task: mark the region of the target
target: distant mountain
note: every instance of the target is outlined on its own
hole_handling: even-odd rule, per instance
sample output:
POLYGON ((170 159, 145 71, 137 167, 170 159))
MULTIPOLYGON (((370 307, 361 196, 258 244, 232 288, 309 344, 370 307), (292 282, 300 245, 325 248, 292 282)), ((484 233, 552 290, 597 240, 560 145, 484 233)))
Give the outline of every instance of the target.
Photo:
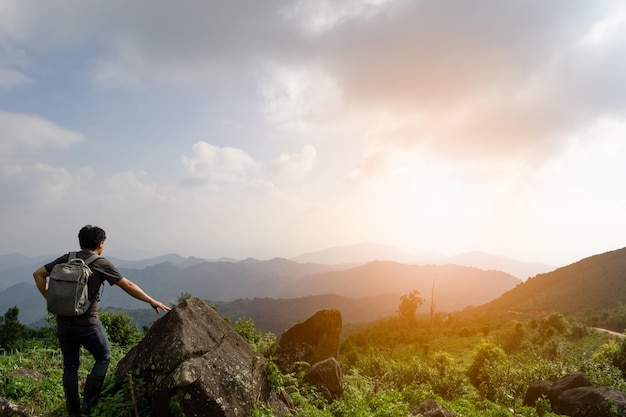
MULTIPOLYGON (((233 264, 209 263, 195 266, 184 271, 174 280, 180 289, 184 289, 216 306, 219 313, 232 318, 245 317, 253 319, 257 328, 279 334, 284 330, 298 322, 306 319, 320 309, 337 308, 341 311, 344 323, 361 323, 395 315, 402 295, 417 289, 424 301, 418 312, 427 313, 431 305, 433 285, 436 311, 456 311, 472 305, 478 305, 497 297, 522 281, 501 271, 485 271, 470 267, 433 265, 425 266, 403 264, 387 261, 376 261, 352 268, 302 275, 302 265, 283 259, 278 258, 270 261, 246 260, 233 264)), ((131 310, 130 314, 138 324, 147 325, 155 316, 131 310)), ((155 282, 156 278, 152 276, 145 279, 155 282)))
POLYGON ((41 260, 41 257, 35 258, 26 256, 22 254, 16 253, 8 254, 0 255, 0 271, 9 270, 25 266, 30 265, 37 262, 37 259, 41 260))
POLYGON ((559 268, 552 272, 537 275, 476 310, 487 312, 510 311, 525 313, 542 313, 556 311, 573 315, 612 308, 626 303, 626 247, 586 258, 567 266, 559 268))
MULTIPOLYGON (((474 314, 534 313, 541 314, 558 311, 568 314, 586 313, 626 305, 626 248, 584 258, 573 264, 531 277, 525 282, 505 272, 457 265, 413 265, 390 261, 375 261, 357 266, 306 264, 280 258, 264 261, 250 258, 242 261, 208 261, 175 256, 154 258, 149 262, 166 261, 136 269, 122 267, 122 272, 155 297, 167 303, 175 301, 181 293, 187 292, 216 304, 221 314, 236 317, 247 316, 260 320, 264 329, 276 331, 306 317, 316 309, 337 308, 343 311, 346 322, 366 321, 370 319, 395 314, 400 296, 416 289, 425 300, 419 312, 426 313, 432 300, 437 312, 468 311, 474 314), (430 297, 434 288, 434 300, 430 297)), ((39 259, 8 256, 10 269, 0 267, 0 283, 6 286, 0 293, 0 315, 16 304, 20 310, 20 320, 28 324, 45 317, 45 303, 32 282, 32 271, 44 262, 39 259), (4 280, 18 273, 23 281, 7 285, 4 280)), ((142 311, 147 321, 156 317, 143 303, 133 299, 118 288, 105 285, 102 306, 142 311)), ((468 259, 481 259, 479 254, 468 259)))
POLYGON ((453 256, 433 259, 430 262, 434 264, 450 264, 475 267, 487 270, 496 270, 503 271, 523 280, 541 273, 552 271, 557 267, 548 264, 533 262, 524 262, 504 257, 493 255, 478 251, 463 253, 453 256))
POLYGON ((298 263, 308 262, 322 264, 355 265, 367 263, 373 261, 392 261, 409 264, 425 265, 429 264, 444 265, 448 264, 480 268, 486 270, 496 270, 506 272, 522 280, 536 275, 554 270, 556 266, 535 262, 525 262, 477 251, 463 253, 452 256, 444 257, 433 252, 411 253, 393 246, 368 243, 334 247, 314 252, 310 252, 290 259, 298 263))
MULTIPOLYGON (((207 262, 182 269, 166 264, 146 268, 141 271, 128 271, 127 275, 160 298, 171 299, 182 292, 187 292, 204 299, 220 301, 231 301, 241 298, 269 297, 276 298, 293 298, 313 295, 332 294, 346 297, 357 298, 391 294, 401 295, 416 289, 421 292, 423 298, 429 298, 434 282, 436 295, 441 303, 439 309, 451 311, 470 305, 478 305, 497 297, 520 282, 517 278, 500 271, 485 271, 470 267, 432 265, 428 266, 409 265, 386 261, 377 261, 349 269, 340 269, 336 266, 309 264, 300 264, 280 257, 267 261, 249 259, 237 262, 207 262)), ((126 306, 128 300, 118 298, 110 301, 111 305, 126 306)))
POLYGON ((26 257, 22 255, 13 254, 15 255, 5 255, 0 258, 0 291, 18 283, 33 283, 33 272, 39 267, 55 258, 52 257, 26 257))
POLYGON ((22 283, 16 284, 3 291, 0 291, 0 315, 3 316, 8 309, 15 306, 19 308, 19 319, 22 323, 29 324, 41 319, 47 314, 45 301, 35 286, 34 283, 22 283))
MULTIPOLYGON (((342 270, 336 265, 300 264, 283 258, 276 258, 268 261, 251 259, 235 262, 204 262, 182 267, 166 262, 141 269, 120 268, 121 272, 135 282, 152 296, 167 303, 175 302, 182 293, 189 293, 202 299, 224 302, 254 298, 295 298, 317 295, 334 295, 351 298, 377 297, 383 295, 399 300, 400 295, 418 289, 424 299, 429 299, 434 284, 436 306, 438 311, 452 311, 471 305, 478 305, 497 297, 521 281, 501 271, 485 271, 474 268, 455 266, 427 266, 409 265, 386 261, 376 261, 357 267, 342 270)), ((27 303, 19 304, 22 319, 45 316, 45 306, 30 277, 27 283, 19 283, 0 292, 0 313, 15 305, 15 300, 28 299, 32 306, 27 303)), ((102 306, 129 309, 145 309, 145 304, 128 296, 118 287, 105 284, 102 299, 102 306)), ((387 307, 371 305, 372 314, 387 314, 387 307)))
POLYGON ((285 289, 283 296, 334 294, 358 298, 387 294, 403 295, 417 289, 426 301, 422 308, 427 311, 433 291, 437 311, 456 311, 472 305, 476 306, 496 298, 506 291, 518 285, 521 281, 509 274, 499 271, 486 271, 476 268, 451 265, 410 265, 387 261, 376 261, 363 265, 345 270, 325 272, 307 277, 294 283, 292 287, 285 289))
MULTIPOLYGON (((177 267, 169 263, 156 265, 140 270, 129 270, 122 268, 122 272, 142 287, 151 288, 155 296, 166 300, 175 299, 181 292, 187 292, 204 299, 224 301, 232 301, 238 298, 265 297, 272 297, 281 296, 285 288, 293 286, 293 283, 309 275, 338 269, 339 266, 310 264, 301 264, 282 258, 262 261, 250 258, 236 262, 215 261, 198 263, 185 268, 177 267)), ((123 307, 129 303, 122 298, 111 301, 111 305, 123 307)))
MULTIPOLYGON (((487 270, 500 270, 522 279, 553 270, 555 267, 540 263, 524 262, 479 252, 470 252, 448 257, 443 257, 435 253, 411 253, 392 246, 367 243, 353 245, 339 246, 305 254, 291 259, 294 263, 307 264, 329 265, 331 269, 345 268, 364 264, 373 261, 392 261, 409 264, 436 264, 440 265, 449 264, 474 267, 487 270)), ((209 259, 182 256, 174 253, 137 259, 143 252, 129 249, 103 254, 119 267, 138 270, 157 265, 169 263, 182 269, 208 262, 225 262, 229 263, 246 262, 259 262, 259 260, 250 258, 241 261, 229 258, 209 259)), ((61 254, 31 257, 15 253, 0 255, 0 290, 20 282, 31 282, 33 270, 61 254)))
POLYGON ((361 264, 376 260, 387 260, 405 263, 417 263, 436 256, 434 253, 427 253, 417 254, 408 252, 393 246, 369 243, 362 243, 351 245, 339 246, 313 252, 306 253, 291 259, 292 261, 300 263, 335 264, 361 264))
POLYGON ((147 267, 165 263, 170 263, 174 265, 184 267, 206 262, 208 262, 204 259, 191 257, 187 258, 177 254, 167 254, 149 258, 137 260, 129 260, 122 258, 117 258, 104 254, 102 255, 110 260, 119 268, 123 268, 142 269, 147 267))
MULTIPOLYGON (((18 283, 29 283, 33 282, 32 274, 35 269, 55 259, 62 254, 31 257, 20 254, 8 254, 4 255, 0 255, 0 291, 18 283)), ((185 258, 176 254, 167 254, 152 258, 137 260, 129 260, 116 258, 105 253, 103 256, 111 260, 114 264, 120 268, 135 269, 139 270, 160 264, 169 263, 183 268, 207 262, 207 260, 193 257, 185 258)))
POLYGON ((137 248, 121 248, 113 250, 107 249, 106 252, 107 256, 113 257, 117 259, 123 259, 131 261, 154 258, 159 254, 143 249, 137 248))

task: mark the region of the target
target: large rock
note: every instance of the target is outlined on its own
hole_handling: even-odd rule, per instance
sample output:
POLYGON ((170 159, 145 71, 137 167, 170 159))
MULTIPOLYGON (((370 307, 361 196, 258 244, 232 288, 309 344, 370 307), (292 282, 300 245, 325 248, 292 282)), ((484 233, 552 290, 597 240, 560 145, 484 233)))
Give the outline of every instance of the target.
POLYGON ((437 400, 430 399, 425 401, 416 408, 411 414, 422 417, 454 417, 451 411, 436 401, 437 400))
POLYGON ((566 375, 562 378, 554 382, 550 381, 540 381, 532 383, 526 393, 523 405, 534 406, 538 399, 544 397, 550 400, 552 410, 556 413, 572 417, 626 417, 626 394, 607 387, 595 387, 585 374, 579 372, 566 375))
POLYGON ((169 417, 174 415, 170 409, 172 403, 181 406, 176 415, 197 416, 237 417, 250 415, 255 404, 262 401, 271 405, 277 415, 290 414, 288 408, 269 387, 267 380, 265 358, 254 350, 242 337, 233 330, 219 314, 197 297, 184 301, 152 325, 142 341, 130 350, 119 363, 114 377, 118 386, 125 382, 129 373, 135 373, 147 383, 153 417, 169 417))
POLYGON ((342 328, 342 319, 340 311, 336 309, 319 311, 304 322, 295 325, 284 332, 280 337, 276 363, 285 374, 296 371, 295 363, 303 361, 312 365, 318 362, 337 356, 342 328))
POLYGON ((580 372, 568 374, 553 383, 548 394, 548 397, 552 403, 564 392, 571 389, 583 387, 591 387, 594 385, 591 381, 584 373, 580 372))
POLYGON ((14 404, 2 397, 0 397, 0 417, 31 417, 29 411, 24 408, 14 404))
POLYGON ((552 408, 553 412, 573 417, 621 417, 626 416, 626 394, 607 387, 580 387, 563 391, 556 400, 552 402, 552 408))
POLYGON ((333 357, 316 363, 307 371, 303 378, 303 382, 307 383, 315 387, 329 402, 341 398, 343 394, 342 379, 342 370, 337 360, 333 357))
POLYGON ((545 398, 552 402, 556 400, 562 392, 570 389, 582 387, 591 387, 593 385, 589 378, 582 372, 577 372, 575 373, 568 374, 556 381, 550 381, 546 380, 533 382, 529 387, 526 393, 523 404, 526 406, 535 406, 535 402, 541 398, 545 398))
POLYGON ((546 380, 542 380, 531 383, 525 395, 523 403, 524 406, 534 407, 537 401, 545 399, 549 401, 549 396, 550 390, 553 384, 553 381, 546 380))

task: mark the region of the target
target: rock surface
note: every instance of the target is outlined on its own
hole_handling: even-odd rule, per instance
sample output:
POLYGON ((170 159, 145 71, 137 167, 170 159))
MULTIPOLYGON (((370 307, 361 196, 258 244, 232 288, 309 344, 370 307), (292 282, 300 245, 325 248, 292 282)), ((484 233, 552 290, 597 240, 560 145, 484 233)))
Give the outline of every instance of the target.
POLYGON ((151 414, 156 417, 173 417, 172 403, 179 407, 176 416, 183 412, 187 417, 200 416, 235 417, 250 415, 255 405, 266 401, 274 410, 276 415, 291 415, 286 405, 268 385, 266 371, 266 359, 258 353, 215 311, 198 298, 192 298, 181 303, 152 325, 142 341, 131 349, 119 363, 115 375, 116 384, 120 386, 126 382, 128 373, 133 373, 145 381, 151 394, 151 414))
POLYGON ((579 387, 566 390, 561 393, 556 400, 552 402, 552 407, 554 412, 572 417, 619 417, 626 416, 626 394, 622 392, 606 387, 579 387))
POLYGON ((435 400, 431 399, 427 400, 418 406, 411 414, 422 417, 454 417, 451 411, 442 405, 435 400))
POLYGON ((341 367, 336 359, 332 357, 316 363, 307 371, 303 378, 303 382, 313 385, 329 402, 341 398, 343 394, 342 381, 343 379, 341 367))
POLYGON ((550 401, 553 412, 572 417, 626 417, 626 393, 606 387, 595 387, 585 374, 580 372, 566 375, 557 381, 538 381, 531 384, 525 395, 524 406, 534 406, 536 401, 541 398, 545 398, 550 401))
POLYGON ((24 408, 14 404, 4 398, 0 397, 0 417, 31 417, 31 414, 24 408))
POLYGON ((336 309, 329 309, 319 311, 304 322, 294 325, 282 334, 279 341, 279 349, 277 353, 277 365, 285 374, 296 371, 295 363, 303 361, 312 365, 316 363, 333 357, 337 358, 342 327, 342 319, 340 311, 336 309))

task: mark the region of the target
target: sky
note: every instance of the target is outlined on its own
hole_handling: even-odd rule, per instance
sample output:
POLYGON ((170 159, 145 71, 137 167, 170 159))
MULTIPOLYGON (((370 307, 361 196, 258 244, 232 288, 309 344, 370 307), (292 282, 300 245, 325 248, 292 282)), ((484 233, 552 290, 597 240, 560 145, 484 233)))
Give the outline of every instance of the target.
POLYGON ((327 0, 205 1, 121 0, 0 0, 0 254, 55 255, 77 247, 77 231, 87 223, 107 230, 106 252, 140 250, 148 254, 178 253, 184 256, 271 259, 364 242, 396 246, 409 252, 449 255, 476 250, 516 259, 560 266, 626 245, 626 5, 622 1, 541 0, 513 1, 327 0))

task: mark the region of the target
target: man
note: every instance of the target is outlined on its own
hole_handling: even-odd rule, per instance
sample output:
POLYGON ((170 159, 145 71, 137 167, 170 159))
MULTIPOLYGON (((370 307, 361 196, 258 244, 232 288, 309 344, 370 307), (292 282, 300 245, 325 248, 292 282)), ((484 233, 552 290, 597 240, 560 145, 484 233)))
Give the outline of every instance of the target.
MULTIPOLYGON (((132 297, 148 303, 158 312, 171 310, 166 305, 152 298, 138 286, 123 276, 117 268, 108 260, 102 257, 98 257, 88 265, 93 272, 88 281, 88 297, 92 304, 84 314, 72 317, 66 316, 57 316, 57 334, 64 360, 63 385, 69 417, 74 417, 89 413, 98 400, 111 357, 110 346, 104 329, 99 319, 99 290, 106 280, 110 285, 117 285, 132 297), (94 357, 95 362, 85 382, 83 404, 81 408, 78 386, 78 371, 80 364, 80 350, 81 344, 94 357)), ((86 259, 94 254, 102 255, 106 232, 98 227, 87 225, 80 230, 78 235, 81 251, 76 253, 76 258, 86 259)), ((43 297, 47 298, 48 277, 54 266, 68 261, 69 253, 37 269, 33 274, 36 285, 43 297)))

